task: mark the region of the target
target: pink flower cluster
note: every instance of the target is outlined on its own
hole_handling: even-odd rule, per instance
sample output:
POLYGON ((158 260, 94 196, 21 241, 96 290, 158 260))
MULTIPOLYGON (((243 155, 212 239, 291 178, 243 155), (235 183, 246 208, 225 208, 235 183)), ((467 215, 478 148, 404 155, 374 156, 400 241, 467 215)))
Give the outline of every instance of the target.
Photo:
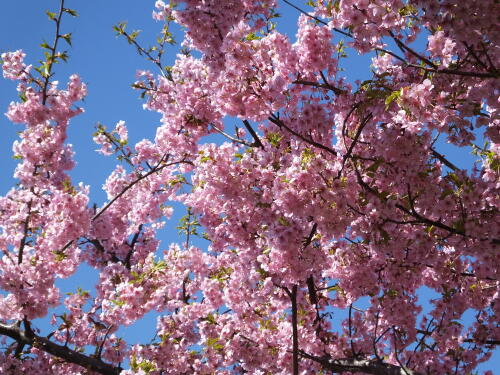
POLYGON ((26 66, 24 63, 24 59, 26 55, 22 50, 18 50, 14 52, 7 52, 1 54, 1 58, 3 62, 2 68, 3 70, 3 77, 7 79, 16 80, 23 80, 27 79, 31 66, 26 66))
MULTIPOLYGON (((495 30, 495 1, 367 0, 315 1, 311 17, 300 15, 296 44, 271 26, 276 1, 215 1, 185 0, 176 5, 157 1, 155 20, 174 19, 187 30, 183 46, 197 49, 202 56, 180 54, 165 76, 140 70, 135 86, 146 90, 146 108, 162 115, 155 138, 127 147, 128 131, 122 120, 110 132, 101 126, 94 138, 104 155, 118 154, 121 161, 102 185, 108 201, 90 208, 87 186, 73 183, 67 172, 74 166, 73 153, 66 141, 69 118, 83 111, 74 104, 86 94, 85 85, 74 75, 64 90, 52 81, 42 88, 31 79, 21 51, 3 55, 5 78, 19 80, 23 101, 9 105, 8 119, 26 126, 13 148, 19 163, 14 175, 21 183, 0 199, 0 321, 0 335, 9 324, 46 316, 51 308, 59 305, 66 312, 53 316, 54 333, 50 339, 64 347, 95 348, 88 362, 110 365, 117 374, 313 374, 324 372, 352 373, 353 362, 360 366, 358 373, 386 373, 468 374, 489 358, 500 333, 497 320, 500 315, 498 251, 500 240, 500 103, 498 99, 499 40, 495 30), (375 50, 371 79, 355 82, 341 69, 343 44, 334 45, 339 30, 357 54, 375 50), (99 273, 95 291, 73 293, 62 301, 55 281, 73 274, 84 261, 99 273), (119 329, 133 325, 153 310, 158 313, 155 338, 136 344, 122 339, 119 329), (473 151, 478 161, 469 171, 438 140, 444 141, 463 152, 473 151), (163 250, 158 231, 177 228, 183 237, 163 250), (177 226, 171 224, 172 205, 188 207, 187 214, 177 226), (431 31, 426 47, 412 45, 419 33, 431 31), (484 146, 475 143, 478 135, 490 142, 484 146), (214 143, 215 132, 229 140, 214 143), (328 368, 325 357, 340 367, 328 368), (228 119, 240 127, 232 132, 228 119), (129 370, 118 367, 128 360, 129 370)), ((39 345, 18 359, 14 346, 0 356, 0 373, 75 374, 84 371, 69 360, 56 360, 39 345)))

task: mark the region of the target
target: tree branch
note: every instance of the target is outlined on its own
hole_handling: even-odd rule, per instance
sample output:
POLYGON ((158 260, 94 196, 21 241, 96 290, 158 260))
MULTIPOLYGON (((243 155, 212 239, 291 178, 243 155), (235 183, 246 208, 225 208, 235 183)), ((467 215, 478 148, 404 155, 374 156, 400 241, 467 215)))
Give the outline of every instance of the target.
POLYGON ((314 141, 314 140, 307 138, 301 135, 290 128, 280 119, 274 115, 271 115, 268 119, 279 127, 281 128, 285 128, 288 132, 299 138, 305 142, 318 148, 322 149, 335 156, 337 156, 337 152, 334 150, 324 145, 314 141))
POLYGON ((60 7, 57 18, 56 20, 55 18, 56 26, 55 36, 53 44, 50 48, 50 56, 47 57, 46 71, 44 75, 44 79, 42 89, 42 105, 45 105, 48 97, 48 92, 47 94, 48 87, 52 73, 52 67, 55 60, 57 47, 60 37, 61 37, 60 32, 60 27, 63 14, 65 10, 64 5, 65 0, 61 0, 60 7))
POLYGON ((390 364, 375 360, 363 359, 360 360, 347 358, 345 359, 332 359, 327 356, 321 357, 314 356, 300 350, 300 355, 305 358, 311 360, 320 364, 325 369, 337 373, 351 372, 354 373, 363 373, 375 375, 424 375, 420 373, 400 366, 390 364))
MULTIPOLYGON (((283 0, 285 3, 299 11, 301 13, 322 24, 326 26, 328 25, 328 23, 312 15, 300 8, 290 2, 286 0, 283 0)), ((337 28, 333 28, 331 29, 345 36, 350 37, 354 37, 350 33, 343 31, 337 28)))
POLYGON ((211 123, 212 128, 225 137, 234 142, 237 143, 244 145, 248 147, 254 147, 256 146, 255 142, 251 144, 247 142, 244 140, 234 137, 220 129, 218 127, 211 123))
POLYGON ((18 264, 21 264, 23 261, 23 255, 27 240, 29 228, 29 222, 31 213, 31 209, 32 201, 30 200, 27 204, 28 212, 27 216, 23 224, 23 237, 22 237, 18 251, 18 264))
POLYGON ((364 118, 358 128, 353 140, 352 141, 346 153, 343 158, 342 166, 338 173, 338 177, 339 179, 344 169, 346 161, 351 157, 354 148, 359 139, 360 136, 364 128, 372 117, 371 113, 364 118))
POLYGON ((245 127, 250 133, 254 140, 254 142, 250 145, 253 147, 257 146, 263 149, 264 149, 264 146, 261 141, 259 137, 252 127, 248 121, 249 120, 243 120, 243 123, 245 127))
POLYGON ((166 167, 171 166, 176 164, 187 163, 192 163, 185 160, 177 161, 160 165, 166 161, 162 159, 154 168, 130 183, 118 194, 101 209, 98 213, 94 215, 91 220, 94 221, 100 216, 118 199, 122 196, 130 189, 135 185, 152 174, 160 171, 166 167))
POLYGON ((285 289, 291 300, 292 306, 292 340, 293 350, 292 354, 293 362, 293 375, 299 375, 299 354, 298 333, 297 310, 297 285, 293 285, 291 293, 288 289, 285 289))
POLYGON ((310 86, 318 88, 320 88, 332 91, 337 95, 341 95, 346 93, 346 91, 340 89, 328 83, 322 83, 309 81, 301 80, 296 80, 291 83, 296 84, 298 84, 306 86, 310 86))
POLYGON ((441 154, 431 147, 430 150, 433 156, 440 161, 449 168, 455 172, 457 172, 461 170, 448 160, 446 158, 443 154, 441 154))
POLYGON ((16 341, 21 345, 26 345, 34 347, 54 356, 62 359, 67 362, 81 366, 87 369, 103 375, 119 375, 122 370, 120 367, 114 366, 94 357, 83 354, 68 347, 57 344, 44 337, 39 336, 31 332, 21 330, 16 324, 10 325, 0 324, 0 334, 11 338, 16 341))

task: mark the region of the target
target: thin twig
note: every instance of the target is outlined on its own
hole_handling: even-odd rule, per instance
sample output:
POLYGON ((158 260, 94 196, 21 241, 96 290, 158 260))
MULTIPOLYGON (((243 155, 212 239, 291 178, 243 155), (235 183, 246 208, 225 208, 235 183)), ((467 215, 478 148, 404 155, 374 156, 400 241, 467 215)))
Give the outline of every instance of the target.
POLYGON ((60 27, 63 14, 65 10, 64 5, 65 0, 61 0, 60 7, 56 21, 56 28, 54 41, 52 47, 50 47, 50 56, 47 57, 47 66, 43 83, 42 92, 42 105, 45 105, 47 100, 48 96, 47 92, 50 80, 52 76, 52 68, 54 61, 59 40, 61 36, 60 33, 60 27))
POLYGON ((322 149, 335 156, 337 156, 337 152, 334 150, 326 146, 304 136, 296 132, 290 128, 280 119, 274 115, 271 115, 268 119, 279 127, 285 129, 290 133, 307 143, 318 148, 322 149))
POLYGON ((99 217, 118 199, 122 196, 130 189, 138 183, 148 177, 152 174, 158 172, 167 167, 177 164, 186 163, 191 164, 191 162, 185 160, 177 161, 169 163, 166 163, 160 166, 161 163, 163 163, 163 158, 158 164, 158 165, 151 170, 145 174, 140 176, 129 184, 118 194, 112 199, 96 214, 94 216, 91 220, 94 221, 99 217))
POLYGON ((218 127, 211 123, 212 128, 216 130, 216 131, 230 140, 236 143, 242 144, 248 147, 255 147, 254 143, 251 144, 243 140, 232 136, 220 129, 218 127))
POLYGON ((339 179, 344 169, 346 161, 350 158, 354 148, 359 139, 360 136, 364 128, 370 120, 372 118, 372 114, 370 113, 364 118, 358 128, 353 140, 352 141, 346 153, 343 158, 342 166, 338 173, 338 177, 339 179))
POLYGON ((341 95, 346 93, 346 91, 338 88, 326 82, 324 83, 315 82, 302 80, 296 80, 291 83, 296 84, 300 84, 306 86, 310 86, 318 88, 320 88, 333 91, 336 95, 341 95))
POLYGON ((29 221, 31 213, 31 209, 32 201, 30 200, 27 204, 28 211, 27 216, 23 224, 23 236, 21 240, 18 252, 18 264, 21 264, 23 261, 23 256, 24 250, 27 240, 29 228, 29 221))
MULTIPOLYGON (((328 23, 312 15, 300 8, 290 2, 286 0, 283 0, 284 2, 297 10, 301 13, 322 24, 327 26, 329 24, 328 23)), ((350 37, 354 37, 350 33, 343 31, 337 28, 331 28, 335 31, 345 36, 350 37)))

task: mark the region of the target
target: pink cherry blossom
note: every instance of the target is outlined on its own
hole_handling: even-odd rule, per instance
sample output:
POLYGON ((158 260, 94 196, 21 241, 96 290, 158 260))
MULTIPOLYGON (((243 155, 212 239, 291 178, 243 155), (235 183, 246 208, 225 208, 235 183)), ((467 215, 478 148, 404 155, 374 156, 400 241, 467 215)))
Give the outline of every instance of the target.
POLYGON ((102 155, 115 155, 120 162, 102 184, 107 201, 93 204, 89 201, 89 187, 70 178, 76 157, 67 139, 71 118, 83 112, 78 103, 86 96, 86 87, 78 75, 71 75, 65 87, 26 63, 23 51, 2 53, 4 78, 18 81, 19 101, 10 103, 6 115, 11 122, 24 126, 13 146, 18 184, 0 199, 0 335, 6 338, 0 356, 0 373, 17 374, 229 374, 469 374, 488 364, 500 334, 497 318, 500 314, 498 252, 500 241, 500 174, 498 6, 497 1, 367 0, 314 1, 298 15, 296 41, 279 32, 277 10, 286 3, 272 0, 214 1, 185 0, 177 2, 155 1, 154 20, 184 26, 183 51, 167 69, 162 64, 162 43, 146 55, 161 71, 138 70, 134 86, 145 98, 144 108, 162 116, 154 138, 128 145, 129 135, 123 119, 109 129, 99 124, 93 138, 102 155), (55 282, 73 275, 85 263, 95 271, 95 288, 62 295, 55 282), (136 342, 125 340, 121 332, 155 313, 155 336, 136 342), (361 81, 344 55, 372 53, 370 78, 361 81), (477 158, 469 170, 443 143, 477 158), (159 241, 162 230, 179 231, 179 240, 169 245, 159 241), (37 318, 49 319, 54 331, 46 337, 37 330, 37 318), (179 223, 172 222, 175 210, 187 210, 179 223))

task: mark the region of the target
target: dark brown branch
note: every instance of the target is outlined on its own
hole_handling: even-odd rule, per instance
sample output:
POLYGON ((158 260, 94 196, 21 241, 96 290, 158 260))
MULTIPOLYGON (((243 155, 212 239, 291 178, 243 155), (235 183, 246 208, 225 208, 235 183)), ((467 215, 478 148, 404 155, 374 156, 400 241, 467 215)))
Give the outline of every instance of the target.
MULTIPOLYGON (((285 3, 299 11, 299 12, 316 21, 326 26, 328 23, 312 15, 300 8, 290 2, 286 0, 283 0, 285 3)), ((350 33, 343 31, 337 28, 333 28, 331 29, 345 36, 350 37, 354 37, 350 33)))
POLYGON ((425 62, 429 67, 411 63, 404 58, 389 50, 381 48, 375 48, 375 50, 380 52, 389 54, 404 64, 405 66, 422 70, 432 73, 441 74, 456 75, 469 77, 482 78, 500 78, 500 74, 495 70, 492 72, 484 72, 464 71, 456 69, 439 69, 439 67, 423 56, 419 54, 412 49, 408 47, 396 38, 394 38, 401 50, 406 50, 419 59, 425 62))
POLYGON ((291 293, 287 288, 286 290, 291 300, 292 306, 292 340, 293 350, 292 354, 293 362, 293 375, 299 375, 299 355, 298 332, 297 309, 297 285, 293 285, 291 293))
MULTIPOLYGON (((164 162, 163 157, 154 168, 153 167, 150 171, 143 175, 139 177, 128 185, 104 207, 92 217, 91 221, 95 221, 99 217, 119 198, 127 191, 139 182, 154 173, 162 170, 163 168, 177 164, 185 163, 188 164, 192 164, 191 161, 184 160, 168 163, 161 165, 164 162)), ((57 251, 60 253, 63 252, 72 245, 74 241, 72 240, 65 244, 64 247, 57 251)))
POLYGON ((336 156, 337 152, 334 150, 324 145, 314 141, 314 140, 307 138, 296 132, 290 128, 280 119, 274 115, 271 115, 268 119, 279 127, 283 128, 293 135, 297 137, 307 143, 311 145, 326 151, 331 154, 336 156))
MULTIPOLYGON (((311 304, 317 308, 318 299, 317 296, 315 284, 314 280, 314 276, 312 274, 307 278, 306 282, 308 290, 309 297, 311 304)), ((305 249, 311 244, 315 234, 316 234, 317 230, 317 223, 314 223, 310 232, 307 238, 304 239, 303 248, 304 249, 305 249)), ((319 313, 317 313, 317 318, 319 322, 319 313)))
POLYGON ((18 252, 18 264, 20 264, 23 262, 23 258, 24 248, 26 245, 28 235, 29 227, 29 221, 31 213, 31 209, 32 201, 29 201, 27 204, 28 211, 27 216, 23 224, 23 236, 21 240, 18 252))
POLYGON ((122 370, 120 367, 114 366, 94 357, 83 354, 68 347, 57 344, 44 337, 39 336, 31 332, 21 330, 17 325, 10 325, 0 324, 0 334, 11 338, 16 341, 21 345, 26 345, 37 348, 47 353, 71 363, 81 366, 86 369, 105 375, 118 375, 122 370))
POLYGON ((261 141, 259 137, 252 127, 248 121, 249 120, 243 120, 243 123, 246 129, 248 130, 252 137, 253 137, 254 141, 251 145, 253 147, 257 146, 263 149, 264 149, 264 146, 261 141))
POLYGON ((318 304, 316 289, 313 275, 311 275, 307 278, 306 283, 308 288, 308 292, 310 301, 313 306, 317 306, 317 302, 318 304))
MULTIPOLYGON (((398 203, 394 206, 399 209, 399 210, 416 219, 418 221, 409 221, 399 222, 402 224, 420 224, 432 226, 445 230, 451 234, 459 235, 466 238, 471 238, 463 230, 459 230, 451 227, 445 224, 440 221, 435 221, 424 217, 417 212, 414 206, 413 197, 412 199, 409 193, 409 199, 410 209, 398 203)), ((380 197, 380 193, 365 182, 362 178, 361 174, 354 164, 353 168, 357 178, 358 183, 367 191, 384 201, 387 200, 380 197)), ((491 239, 485 238, 480 238, 477 240, 484 241, 488 241, 493 244, 500 244, 500 239, 495 238, 491 239)), ((395 220, 387 219, 387 221, 393 221, 395 220)))
POLYGON ((184 160, 167 163, 162 159, 153 169, 149 171, 145 174, 140 176, 129 184, 118 194, 110 201, 96 214, 94 216, 91 220, 94 221, 99 217, 118 199, 122 196, 130 189, 138 183, 144 179, 155 173, 160 171, 165 168, 174 165, 184 163, 191 164, 191 162, 184 160))
POLYGON ((456 172, 460 171, 461 170, 448 160, 446 158, 443 154, 441 154, 435 150, 431 147, 430 150, 433 156, 440 161, 445 165, 452 170, 456 172))
POLYGON ((416 64, 406 63, 407 66, 415 68, 425 70, 423 71, 440 74, 456 75, 469 77, 480 78, 491 78, 496 79, 500 78, 500 73, 496 72, 484 72, 464 71, 452 69, 443 69, 427 68, 416 64))
POLYGON ((186 286, 189 280, 189 276, 187 276, 183 279, 182 288, 182 300, 185 304, 189 304, 190 295, 187 293, 186 286))
POLYGON ((456 234, 461 236, 466 237, 466 235, 463 230, 459 230, 448 226, 440 221, 431 220, 420 215, 416 210, 414 206, 414 197, 412 198, 410 189, 408 186, 408 202, 410 206, 410 210, 399 204, 394 205, 402 211, 410 215, 424 223, 439 228, 443 229, 453 234, 456 234))
POLYGON ((390 364, 375 360, 363 359, 353 359, 349 358, 341 359, 332 359, 327 356, 321 357, 314 356, 300 350, 300 355, 305 358, 320 364, 324 369, 336 373, 352 372, 353 373, 363 373, 375 375, 424 375, 420 373, 400 366, 390 364))
POLYGON ((64 5, 65 0, 61 0, 60 7, 56 21, 56 27, 55 36, 53 44, 50 48, 50 54, 47 58, 46 63, 46 71, 44 74, 44 79, 42 89, 42 105, 45 105, 48 97, 48 93, 47 93, 50 80, 52 73, 52 67, 55 60, 58 43, 61 37, 60 32, 60 28, 62 16, 65 10, 64 5))
MULTIPOLYGON (((98 239, 93 239, 88 241, 93 244, 96 249, 103 254, 106 254, 106 251, 104 247, 98 239)), ((110 254, 111 256, 111 260, 115 263, 119 263, 123 264, 123 262, 114 254, 110 254)))
POLYGON ((397 38, 396 37, 392 31, 389 31, 390 37, 394 40, 397 45, 403 52, 406 51, 408 52, 418 59, 424 62, 429 66, 430 66, 435 70, 437 70, 438 66, 425 57, 421 55, 416 52, 411 48, 402 42, 397 38))
POLYGON ((134 235, 129 245, 130 249, 125 258, 124 262, 127 269, 130 270, 131 266, 130 261, 133 254, 134 248, 136 244, 138 241, 140 235, 143 228, 143 224, 139 224, 138 230, 134 235))
POLYGON ((296 80, 291 83, 296 84, 300 84, 306 86, 310 86, 318 88, 320 88, 332 91, 337 95, 341 95, 346 93, 346 91, 340 89, 328 83, 322 83, 309 81, 301 80, 296 80))
POLYGON ((399 352, 397 344, 398 339, 397 334, 395 327, 392 327, 394 343, 394 352, 396 360, 400 366, 403 371, 405 375, 411 375, 401 362, 399 358, 399 352))
POLYGON ((304 249, 311 244, 313 238, 317 231, 317 223, 314 223, 311 229, 311 231, 307 238, 304 239, 304 244, 303 242, 304 248, 304 249))
MULTIPOLYGON (((475 59, 477 63, 483 67, 484 69, 488 70, 489 68, 479 57, 475 52, 474 49, 465 42, 462 42, 470 54, 475 59)), ((493 69, 493 65, 492 63, 492 67, 493 69)))
POLYGON ((160 70, 162 76, 173 82, 173 78, 170 72, 165 70, 161 62, 161 54, 159 53, 157 58, 153 57, 150 52, 144 49, 135 39, 135 38, 130 35, 126 32, 123 27, 118 33, 124 35, 129 43, 135 46, 139 55, 145 55, 149 61, 153 62, 160 70))
POLYGON ((359 126, 352 142, 349 148, 343 158, 343 161, 342 166, 338 173, 338 177, 339 179, 344 169, 346 161, 351 157, 354 148, 359 139, 360 136, 364 128, 372 117, 372 114, 369 114, 369 115, 365 117, 359 126))
MULTIPOLYGON (((476 343, 486 345, 490 345, 495 346, 500 345, 500 340, 494 339, 479 340, 479 339, 468 338, 463 340, 464 343, 476 343)), ((424 335, 424 337, 432 335, 433 332, 428 330, 430 329, 428 328, 425 330, 418 329, 416 333, 424 335)))

